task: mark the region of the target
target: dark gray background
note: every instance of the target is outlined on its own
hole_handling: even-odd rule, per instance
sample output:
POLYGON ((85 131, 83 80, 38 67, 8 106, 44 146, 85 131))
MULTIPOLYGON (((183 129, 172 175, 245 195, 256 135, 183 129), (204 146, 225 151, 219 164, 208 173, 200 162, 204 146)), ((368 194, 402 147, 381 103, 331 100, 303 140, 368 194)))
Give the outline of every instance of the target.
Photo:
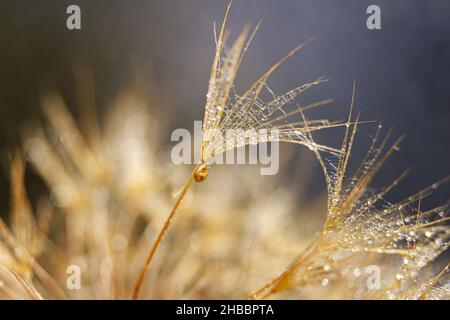
MULTIPOLYGON (((325 98, 334 98, 336 103, 321 114, 333 118, 343 118, 347 112, 353 80, 357 83, 357 110, 362 111, 363 119, 379 119, 386 127, 394 126, 396 135, 405 134, 406 139, 395 160, 384 169, 392 177, 411 164, 414 170, 402 188, 402 194, 413 192, 449 174, 450 100, 450 0, 406 0, 402 1, 322 0, 247 0, 234 1, 228 26, 235 36, 247 21, 254 25, 260 18, 264 21, 244 61, 238 82, 238 89, 242 89, 258 77, 262 71, 297 44, 314 36, 314 41, 279 70, 268 83, 278 94, 300 83, 324 76, 332 80, 301 98, 300 102, 310 102, 325 98), (372 31, 366 29, 366 9, 369 4, 378 4, 382 10, 382 30, 372 31)), ((227 1, 110 1, 12 0, 0 2, 0 146, 3 152, 17 146, 20 126, 25 120, 39 115, 38 92, 42 82, 50 83, 63 92, 65 98, 72 109, 76 110, 73 87, 72 68, 79 63, 88 63, 94 68, 98 109, 106 108, 120 88, 129 83, 135 69, 152 77, 172 95, 174 115, 171 119, 171 126, 191 128, 193 120, 202 118, 206 89, 214 49, 212 20, 221 21, 227 1), (82 9, 82 31, 70 31, 65 28, 66 6, 77 3, 82 9)), ((7 198, 7 179, 3 173, 0 182, 2 209, 7 198)), ((362 138, 373 132, 374 127, 369 125, 360 130, 362 138)), ((30 187, 40 191, 41 184, 35 180, 30 187)), ((365 148, 357 147, 356 154, 363 152, 365 148)), ((439 200, 448 200, 447 192, 439 200)))

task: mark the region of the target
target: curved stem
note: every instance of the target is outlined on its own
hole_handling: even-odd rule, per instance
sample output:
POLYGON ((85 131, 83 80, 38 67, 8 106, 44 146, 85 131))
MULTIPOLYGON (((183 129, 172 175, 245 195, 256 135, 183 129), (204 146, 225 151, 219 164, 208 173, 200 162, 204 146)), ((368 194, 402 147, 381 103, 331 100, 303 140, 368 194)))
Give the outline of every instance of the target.
POLYGON ((310 241, 304 250, 294 261, 288 268, 287 270, 282 273, 277 277, 270 281, 262 287, 252 293, 245 298, 248 300, 265 299, 279 290, 279 286, 296 270, 301 263, 310 258, 314 253, 321 235, 323 231, 323 228, 320 229, 310 241))
POLYGON ((185 184, 172 210, 166 220, 155 241, 152 246, 146 261, 138 279, 135 285, 133 292, 132 299, 138 299, 140 290, 145 276, 146 272, 149 268, 153 258, 159 246, 175 215, 175 214, 183 199, 193 180, 195 173, 201 165, 197 165, 194 169, 189 178, 185 184))
POLYGON ((277 282, 279 281, 280 277, 278 277, 270 281, 265 285, 247 296, 246 299, 247 300, 265 299, 268 295, 272 293, 273 288, 275 287, 277 282))

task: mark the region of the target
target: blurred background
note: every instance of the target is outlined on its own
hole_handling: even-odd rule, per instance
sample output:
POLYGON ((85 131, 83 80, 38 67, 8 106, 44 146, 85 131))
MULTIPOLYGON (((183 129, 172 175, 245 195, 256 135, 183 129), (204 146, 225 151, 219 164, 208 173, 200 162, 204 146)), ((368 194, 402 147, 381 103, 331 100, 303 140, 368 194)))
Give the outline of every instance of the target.
MULTIPOLYGON (((329 98, 336 100, 333 105, 314 112, 313 117, 325 116, 331 119, 343 119, 347 113, 352 91, 352 82, 356 81, 356 110, 361 111, 363 120, 380 120, 386 128, 394 127, 394 136, 407 135, 401 149, 383 170, 388 182, 407 167, 412 165, 413 171, 398 192, 405 196, 449 174, 450 152, 448 141, 450 134, 450 19, 450 2, 443 0, 386 1, 288 0, 234 0, 228 26, 234 37, 247 22, 254 25, 262 18, 263 22, 245 58, 237 80, 237 91, 242 92, 268 67, 293 47, 312 37, 316 38, 304 50, 280 68, 269 81, 271 88, 279 94, 299 84, 324 76, 332 80, 300 97, 298 101, 303 104, 329 98), (381 6, 381 30, 367 30, 366 25, 366 9, 371 3, 381 6)), ((41 117, 40 96, 48 90, 60 91, 75 117, 79 111, 75 84, 78 72, 91 71, 95 100, 92 106, 101 115, 105 113, 122 88, 137 82, 142 91, 156 92, 169 102, 156 111, 164 118, 166 134, 158 135, 159 144, 170 145, 170 131, 179 127, 192 128, 192 121, 202 119, 209 73, 214 53, 213 21, 221 22, 228 1, 161 1, 140 0, 128 1, 1 0, 0 5, 0 148, 3 172, 0 176, 0 209, 5 212, 8 200, 8 153, 20 145, 22 128, 27 122, 41 117), (81 7, 81 30, 67 30, 66 25, 66 7, 75 3, 81 7)), ((375 124, 361 126, 355 156, 364 154, 375 124)), ((32 198, 44 192, 44 184, 31 172, 27 172, 28 187, 32 198)), ((290 155, 290 166, 294 166, 302 148, 295 146, 281 149, 290 155)), ((342 134, 339 130, 320 134, 320 143, 329 143, 342 134)), ((280 173, 288 183, 294 183, 286 168, 281 168, 280 173)), ((314 188, 325 191, 321 177, 314 188)), ((440 203, 448 198, 445 192, 437 198, 440 203)))

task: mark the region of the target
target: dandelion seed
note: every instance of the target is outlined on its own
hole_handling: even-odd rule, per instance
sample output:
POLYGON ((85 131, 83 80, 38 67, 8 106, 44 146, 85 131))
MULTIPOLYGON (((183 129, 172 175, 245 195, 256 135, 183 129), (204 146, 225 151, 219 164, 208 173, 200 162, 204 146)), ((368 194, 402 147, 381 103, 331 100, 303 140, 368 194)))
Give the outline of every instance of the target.
MULTIPOLYGON (((146 271, 149 267, 154 255, 172 220, 184 196, 192 181, 202 182, 207 178, 210 165, 209 161, 224 152, 250 144, 249 140, 242 136, 237 137, 236 141, 228 141, 224 143, 218 136, 225 137, 228 130, 241 130, 245 132, 249 130, 260 130, 277 131, 277 136, 270 135, 263 142, 289 142, 305 145, 315 150, 324 151, 339 155, 339 150, 313 143, 307 138, 307 133, 337 126, 341 124, 321 124, 321 122, 303 120, 299 122, 287 121, 294 116, 301 114, 303 110, 297 107, 292 111, 287 110, 297 96, 314 86, 324 81, 322 78, 307 84, 303 84, 268 102, 263 102, 260 97, 263 90, 265 89, 272 93, 267 84, 267 80, 278 67, 306 45, 304 44, 297 46, 265 72, 242 96, 231 96, 236 76, 243 57, 260 24, 258 24, 248 40, 249 28, 246 26, 229 49, 225 50, 226 43, 224 37, 225 27, 231 4, 227 8, 224 20, 216 40, 216 51, 211 71, 206 101, 202 132, 200 159, 200 164, 196 166, 168 217, 150 251, 149 255, 134 289, 133 298, 137 298, 146 271), (211 135, 211 132, 221 133, 211 135)), ((321 105, 318 103, 313 106, 308 106, 303 109, 308 109, 321 105)))
MULTIPOLYGON (((254 293, 253 297, 265 298, 277 292, 298 286, 303 286, 314 281, 315 276, 312 271, 318 265, 325 266, 324 260, 333 252, 350 252, 355 256, 362 253, 375 253, 379 255, 398 255, 403 257, 404 270, 396 275, 397 280, 411 278, 446 249, 449 245, 439 237, 432 242, 424 240, 430 228, 437 226, 443 229, 446 218, 432 219, 425 223, 425 218, 430 218, 444 208, 448 208, 449 204, 421 213, 420 204, 424 196, 450 180, 450 177, 444 179, 396 204, 384 201, 383 197, 407 175, 408 171, 404 172, 387 187, 374 194, 368 194, 366 190, 377 172, 399 144, 400 138, 382 155, 389 135, 377 146, 380 127, 378 128, 367 154, 363 161, 352 177, 346 179, 346 171, 358 124, 358 116, 353 126, 346 126, 341 152, 336 166, 327 166, 320 152, 315 152, 324 173, 328 192, 327 219, 317 235, 287 270, 261 289, 254 293), (419 202, 418 209, 409 207, 415 202, 419 202)), ((385 295, 390 298, 396 298, 394 291, 399 290, 398 284, 394 283, 385 295)), ((361 271, 356 267, 353 272, 354 277, 361 277, 361 271)), ((347 123, 350 123, 354 98, 353 96, 347 123)), ((312 135, 308 134, 309 141, 313 142, 312 135)))

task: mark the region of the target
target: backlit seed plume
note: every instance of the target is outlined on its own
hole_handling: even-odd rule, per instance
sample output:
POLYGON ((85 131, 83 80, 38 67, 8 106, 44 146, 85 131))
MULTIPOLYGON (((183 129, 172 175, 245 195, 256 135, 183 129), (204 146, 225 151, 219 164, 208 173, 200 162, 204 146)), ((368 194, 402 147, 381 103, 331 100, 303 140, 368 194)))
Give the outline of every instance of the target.
POLYGON ((256 144, 260 142, 281 141, 303 144, 311 148, 337 153, 337 150, 308 141, 306 133, 315 130, 326 128, 329 124, 328 120, 302 121, 292 121, 303 110, 319 106, 329 102, 329 99, 303 108, 296 107, 293 103, 298 95, 323 81, 322 79, 301 85, 277 97, 266 83, 270 75, 285 61, 306 45, 302 44, 292 50, 284 57, 267 70, 242 96, 235 93, 234 83, 242 58, 258 28, 259 24, 249 37, 249 27, 245 27, 241 33, 230 47, 226 47, 225 32, 225 27, 230 7, 229 5, 219 33, 216 37, 216 52, 213 63, 206 100, 201 148, 201 163, 206 163, 210 159, 224 152, 250 144, 256 144), (227 133, 234 130, 242 132, 232 139, 223 139, 227 133), (263 91, 271 96, 268 102, 261 100, 263 91), (262 137, 257 134, 261 130, 265 130, 268 134, 262 137), (276 131, 276 134, 269 134, 276 131))
POLYGON ((423 282, 417 281, 416 285, 407 290, 399 295, 398 299, 411 300, 446 300, 450 299, 450 263, 440 272, 427 281, 423 282))
POLYGON ((348 169, 361 121, 350 112, 344 123, 331 123, 325 120, 306 120, 305 111, 330 102, 326 100, 302 107, 293 107, 296 96, 321 80, 297 88, 277 98, 265 84, 269 76, 279 65, 301 47, 295 49, 268 71, 243 95, 235 95, 233 82, 239 65, 253 35, 247 27, 229 49, 225 46, 224 23, 216 39, 217 49, 208 93, 203 132, 201 163, 194 168, 174 204, 173 191, 178 190, 181 179, 189 174, 190 168, 171 164, 169 146, 161 143, 171 130, 168 101, 163 88, 150 81, 137 81, 122 89, 96 117, 94 74, 90 68, 76 68, 75 87, 78 117, 72 116, 64 95, 54 92, 42 95, 42 116, 24 127, 22 152, 10 152, 10 199, 8 215, 0 214, 0 299, 127 299, 131 298, 164 299, 241 299, 263 284, 268 283, 249 298, 333 299, 450 299, 449 256, 449 202, 428 210, 428 197, 450 179, 446 178, 401 201, 387 201, 392 189, 398 187, 408 171, 401 174, 383 189, 373 188, 375 177, 389 157, 399 149, 400 139, 392 144, 380 125, 374 134, 367 154, 352 175, 348 169), (254 142, 254 136, 247 133, 235 144, 222 145, 210 132, 216 130, 222 134, 229 129, 278 131, 279 135, 267 139, 304 144, 315 153, 304 150, 297 165, 284 168, 292 180, 277 174, 270 179, 258 175, 255 166, 223 166, 215 168, 214 181, 208 181, 208 187, 189 188, 194 181, 201 182, 207 178, 210 159, 219 153, 254 142), (312 136, 316 130, 339 126, 345 131, 342 147, 335 149, 316 144, 312 136), (327 188, 326 193, 318 194, 310 187, 323 177, 312 169, 317 159, 323 171, 327 188), (183 198, 183 213, 171 224, 183 198), (158 255, 144 279, 157 249, 158 255), (264 103, 262 96, 273 96, 264 103))
MULTIPOLYGON (((216 167, 215 183, 187 194, 185 207, 165 242, 142 289, 142 297, 160 299, 239 299, 284 268, 297 256, 285 274, 269 284, 255 297, 264 297, 276 292, 284 298, 353 299, 449 299, 449 269, 439 264, 447 258, 442 254, 435 258, 446 246, 448 208, 444 205, 431 211, 423 210, 427 196, 446 181, 441 181, 401 203, 389 204, 384 198, 372 203, 359 219, 352 219, 365 209, 365 203, 377 195, 363 186, 373 178, 358 182, 376 172, 379 162, 385 160, 387 140, 377 144, 380 133, 376 133, 372 147, 357 176, 338 178, 339 161, 326 162, 331 189, 337 190, 341 180, 341 192, 330 193, 329 202, 335 209, 329 216, 325 227, 320 228, 325 197, 320 196, 317 205, 300 200, 298 191, 290 186, 278 175, 268 181, 257 175, 257 169, 251 166, 240 168, 216 167), (367 274, 375 265, 380 269, 382 282, 379 289, 367 289, 367 274), (321 230, 314 238, 311 230, 321 230), (339 199, 331 202, 331 194, 339 199)), ((24 178, 25 165, 18 153, 11 155, 11 201, 9 220, 0 219, 0 299, 125 299, 130 297, 136 277, 148 252, 148 241, 154 237, 173 201, 171 192, 188 172, 185 166, 174 166, 167 161, 168 153, 157 142, 165 118, 149 112, 152 104, 159 106, 164 102, 148 96, 147 86, 143 96, 130 87, 120 95, 97 130, 80 131, 78 121, 72 117, 61 97, 53 95, 43 99, 45 123, 30 126, 24 135, 24 155, 48 188, 37 203, 28 200, 24 178), (68 267, 79 267, 81 272, 81 288, 75 290, 67 286, 68 267)), ((303 173, 314 162, 312 158, 300 163, 303 173)), ((308 187, 307 176, 299 181, 308 187)), ((396 143, 388 154, 398 148, 396 143)), ((350 125, 347 136, 352 136, 350 125)))
POLYGON ((218 37, 216 36, 216 51, 213 63, 206 100, 205 112, 202 131, 202 137, 200 155, 200 163, 196 167, 181 191, 173 209, 170 213, 154 243, 135 287, 133 298, 137 298, 146 272, 160 243, 192 181, 203 182, 208 176, 209 165, 208 161, 227 151, 250 144, 257 144, 261 142, 267 142, 284 141, 306 145, 311 149, 338 154, 339 151, 316 143, 307 139, 307 134, 313 131, 338 125, 332 124, 325 120, 292 122, 288 120, 308 109, 321 105, 329 101, 324 101, 302 108, 296 106, 294 110, 288 111, 287 106, 300 94, 309 88, 320 83, 321 79, 295 88, 280 96, 275 96, 266 83, 270 75, 286 60, 302 48, 304 44, 298 46, 270 68, 241 96, 231 94, 234 90, 234 80, 245 52, 258 27, 257 26, 247 42, 246 40, 250 28, 245 28, 229 49, 225 48, 225 42, 224 35, 226 22, 230 8, 231 2, 227 8, 225 16, 218 37), (270 102, 263 102, 260 96, 263 89, 267 90, 273 97, 270 102), (230 131, 241 132, 230 139, 227 135, 230 131), (268 134, 260 135, 258 130, 264 130, 268 134))
MULTIPOLYGON (((348 178, 346 174, 352 147, 356 134, 358 122, 357 117, 354 126, 350 125, 351 111, 337 164, 325 162, 319 151, 315 151, 325 175, 328 194, 327 214, 325 222, 321 229, 310 243, 285 272, 253 294, 250 298, 263 298, 287 289, 298 288, 317 283, 327 286, 334 280, 341 279, 343 274, 354 271, 359 278, 363 266, 358 268, 362 255, 366 257, 363 261, 367 264, 371 261, 383 273, 384 291, 370 291, 365 282, 355 287, 355 279, 349 281, 354 287, 345 289, 346 293, 353 289, 353 297, 366 298, 402 298, 408 288, 414 287, 419 280, 421 272, 437 257, 449 248, 450 230, 448 223, 449 203, 427 211, 422 211, 420 202, 443 184, 450 181, 450 176, 397 203, 389 203, 384 196, 403 179, 407 172, 402 174, 386 187, 377 192, 370 192, 370 185, 374 177, 384 163, 399 146, 400 138, 391 147, 387 148, 389 134, 379 143, 381 124, 377 130, 366 156, 354 174, 348 178), (393 263, 390 268, 381 270, 382 259, 390 256, 397 257, 399 261, 397 265, 393 263)), ((309 139, 313 141, 310 134, 309 139)))

